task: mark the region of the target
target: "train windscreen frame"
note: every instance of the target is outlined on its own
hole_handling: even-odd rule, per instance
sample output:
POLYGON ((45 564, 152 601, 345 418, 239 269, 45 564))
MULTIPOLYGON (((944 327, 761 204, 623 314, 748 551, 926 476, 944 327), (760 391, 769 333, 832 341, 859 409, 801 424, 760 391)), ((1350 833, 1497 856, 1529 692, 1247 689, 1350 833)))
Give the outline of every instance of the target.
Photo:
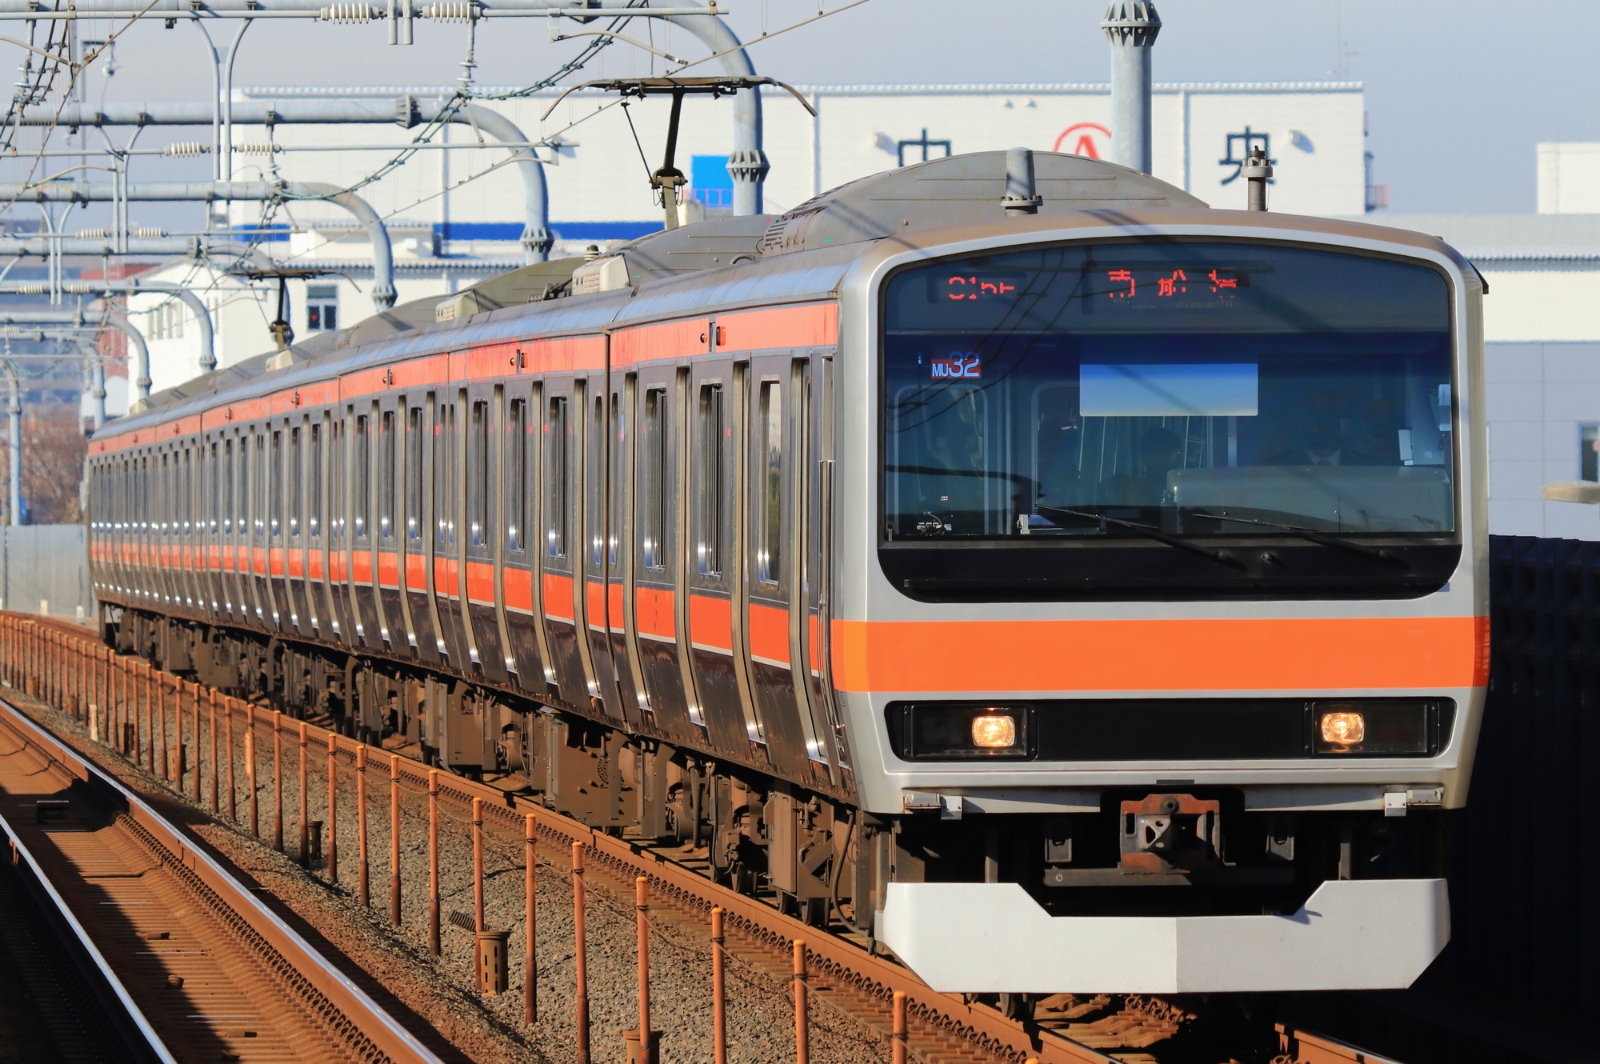
POLYGON ((913 597, 930 601, 1125 598, 1414 597, 1439 588, 1461 557, 1454 318, 1449 276, 1422 260, 1285 242, 1169 239, 1040 245, 901 267, 881 285, 879 557, 890 582, 913 597))

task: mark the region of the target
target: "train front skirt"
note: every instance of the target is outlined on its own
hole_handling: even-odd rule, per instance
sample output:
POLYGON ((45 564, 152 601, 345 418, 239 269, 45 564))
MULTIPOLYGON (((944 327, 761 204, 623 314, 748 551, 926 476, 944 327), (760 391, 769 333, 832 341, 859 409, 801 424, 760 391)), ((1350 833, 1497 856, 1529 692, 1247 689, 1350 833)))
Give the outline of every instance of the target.
POLYGON ((936 991, 955 993, 1163 993, 1406 988, 1421 974, 1450 940, 1448 891, 1445 879, 1328 880, 1292 915, 1185 917, 1052 917, 1016 883, 890 883, 879 923, 881 941, 936 991))

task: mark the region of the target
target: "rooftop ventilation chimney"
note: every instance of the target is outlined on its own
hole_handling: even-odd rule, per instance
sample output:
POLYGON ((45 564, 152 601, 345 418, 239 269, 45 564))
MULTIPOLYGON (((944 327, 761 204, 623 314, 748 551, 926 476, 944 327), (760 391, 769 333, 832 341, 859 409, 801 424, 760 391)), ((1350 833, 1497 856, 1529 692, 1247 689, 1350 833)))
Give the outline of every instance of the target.
POLYGON ((1152 168, 1151 101, 1152 88, 1151 51, 1162 24, 1154 5, 1144 0, 1114 0, 1109 5, 1101 25, 1111 46, 1112 162, 1149 174, 1152 168))

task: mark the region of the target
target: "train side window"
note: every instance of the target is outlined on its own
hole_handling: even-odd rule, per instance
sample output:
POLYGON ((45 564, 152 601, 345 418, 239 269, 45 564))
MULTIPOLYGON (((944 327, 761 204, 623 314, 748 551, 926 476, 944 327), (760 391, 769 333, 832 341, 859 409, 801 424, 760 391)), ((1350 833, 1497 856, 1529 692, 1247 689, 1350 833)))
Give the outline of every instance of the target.
POLYGON ((323 497, 322 487, 323 481, 323 444, 322 425, 313 422, 309 427, 309 455, 307 476, 308 484, 307 510, 308 514, 308 531, 310 536, 318 538, 322 533, 323 497))
POLYGON ((508 405, 506 430, 504 434, 506 482, 504 495, 507 527, 507 549, 518 552, 525 551, 527 446, 526 420, 527 400, 515 399, 508 405))
POLYGON ((587 518, 585 528, 589 536, 591 560, 595 566, 603 564, 605 535, 605 504, 606 420, 604 398, 595 395, 590 413, 586 454, 584 463, 586 472, 584 498, 587 518))
POLYGON ((301 534, 304 500, 304 469, 302 447, 302 431, 300 427, 293 427, 290 431, 289 477, 287 490, 288 506, 288 532, 290 537, 297 537, 301 534))
POLYGON ((723 387, 719 384, 706 384, 701 387, 698 408, 698 476, 694 488, 697 507, 697 560, 699 572, 704 575, 720 575, 722 571, 722 520, 725 490, 724 453, 725 448, 723 387))
POLYGON ((776 584, 780 582, 783 529, 782 480, 783 450, 783 415, 781 385, 777 382, 762 382, 760 397, 760 410, 762 437, 758 459, 760 466, 757 563, 758 578, 762 583, 776 584))
POLYGON ((448 488, 454 483, 451 458, 455 441, 455 404, 440 402, 438 408, 438 418, 434 439, 434 507, 436 527, 436 540, 439 546, 448 546, 454 542, 454 515, 448 488))
POLYGON ((352 467, 351 521, 353 525, 353 533, 356 538, 365 538, 368 534, 368 513, 370 505, 371 418, 364 415, 356 418, 353 444, 352 467))
POLYGON ((490 500, 488 460, 490 425, 489 402, 481 400, 472 401, 468 461, 469 542, 474 547, 489 545, 489 504, 490 500))
POLYGON ((407 449, 405 466, 407 511, 406 515, 407 537, 412 540, 420 540, 422 536, 423 508, 423 410, 419 407, 411 407, 408 412, 408 419, 406 443, 407 449))
POLYGON ((331 420, 330 429, 330 475, 329 540, 343 540, 345 533, 346 444, 345 423, 342 415, 331 420))
POLYGON ((283 430, 273 430, 271 438, 270 462, 273 482, 265 485, 268 499, 268 507, 270 514, 270 535, 275 538, 280 537, 282 533, 281 517, 282 507, 282 490, 272 492, 272 483, 282 484, 283 470, 283 430))
POLYGON ((395 411, 383 411, 381 419, 378 446, 379 476, 379 508, 378 521, 380 538, 386 541, 393 538, 396 520, 395 510, 396 494, 396 449, 398 442, 395 437, 395 411))
POLYGON ((568 400, 564 397, 551 398, 545 432, 547 462, 546 475, 547 494, 546 505, 548 552, 551 557, 566 558, 568 553, 568 514, 570 454, 568 428, 568 400))
POLYGON ((640 434, 641 453, 639 470, 641 541, 645 567, 658 570, 665 569, 664 536, 667 523, 667 452, 666 439, 668 399, 665 389, 656 388, 646 391, 640 434))

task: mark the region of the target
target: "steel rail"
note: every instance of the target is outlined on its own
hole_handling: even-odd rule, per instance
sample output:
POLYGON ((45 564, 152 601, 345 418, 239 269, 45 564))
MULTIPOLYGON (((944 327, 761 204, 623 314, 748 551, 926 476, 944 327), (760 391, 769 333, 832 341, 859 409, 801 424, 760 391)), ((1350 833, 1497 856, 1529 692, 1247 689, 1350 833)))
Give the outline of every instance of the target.
MULTIPOLYGON (((80 781, 111 790, 125 806, 118 816, 153 849, 164 851, 173 870, 187 872, 197 886, 217 900, 236 935, 253 945, 265 961, 279 972, 328 1021, 357 1043, 364 1042, 395 1064, 442 1064, 439 1058, 218 863, 119 781, 97 767, 9 702, 0 699, 0 726, 6 727, 56 765, 58 770, 80 781), (272 965, 273 954, 281 963, 272 965)), ((67 645, 82 644, 81 636, 67 645)))

